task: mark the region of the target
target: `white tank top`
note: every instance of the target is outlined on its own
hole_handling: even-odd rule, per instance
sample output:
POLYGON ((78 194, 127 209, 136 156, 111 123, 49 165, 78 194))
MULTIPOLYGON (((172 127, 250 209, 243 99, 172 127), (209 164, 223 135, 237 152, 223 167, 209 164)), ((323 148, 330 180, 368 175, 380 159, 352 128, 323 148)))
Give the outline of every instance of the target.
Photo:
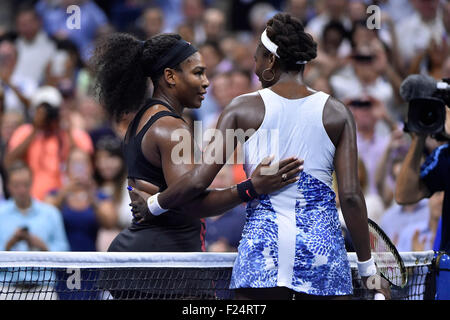
POLYGON ((269 155, 275 155, 275 161, 294 156, 304 160, 304 169, 298 181, 268 195, 264 195, 247 203, 247 219, 239 249, 239 256, 233 269, 232 288, 253 286, 262 287, 284 286, 301 292, 325 294, 335 294, 340 291, 341 282, 346 285, 342 292, 351 292, 351 280, 345 248, 335 203, 335 195, 332 188, 332 177, 335 148, 324 127, 322 119, 324 107, 329 95, 322 92, 316 92, 309 96, 299 99, 286 99, 267 88, 259 91, 265 106, 265 114, 262 124, 244 144, 244 169, 249 177, 262 159, 269 155), (320 280, 324 277, 332 279, 334 274, 343 273, 347 274, 346 281, 342 282, 342 276, 333 284, 331 291, 323 290, 320 280), (320 268, 325 265, 334 270, 324 276, 320 268), (320 270, 310 273, 305 273, 305 270, 320 270), (257 270, 248 271, 250 265, 257 270))
POLYGON ((265 116, 260 127, 244 144, 244 154, 245 158, 244 169, 248 178, 265 156, 275 155, 274 163, 279 160, 294 156, 304 160, 304 172, 309 174, 324 183, 331 188, 332 184, 333 163, 335 151, 335 147, 328 135, 323 125, 322 117, 324 106, 330 95, 321 92, 317 92, 304 98, 296 99, 288 99, 278 95, 268 88, 258 91, 265 104, 265 116))

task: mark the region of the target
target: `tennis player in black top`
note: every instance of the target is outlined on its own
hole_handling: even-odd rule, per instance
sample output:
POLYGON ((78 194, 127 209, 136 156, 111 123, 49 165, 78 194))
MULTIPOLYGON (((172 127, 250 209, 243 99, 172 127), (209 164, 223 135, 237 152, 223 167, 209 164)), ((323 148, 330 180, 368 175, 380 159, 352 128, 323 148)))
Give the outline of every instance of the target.
MULTIPOLYGON (((164 190, 168 185, 175 184, 182 175, 194 168, 194 160, 192 156, 190 163, 176 164, 172 158, 172 150, 180 141, 172 141, 171 134, 179 128, 191 133, 191 129, 181 116, 184 108, 199 108, 209 85, 205 72, 205 65, 199 52, 189 43, 176 34, 159 34, 145 41, 139 41, 130 35, 117 33, 106 38, 97 46, 93 61, 100 100, 110 115, 117 120, 126 114, 135 113, 125 137, 124 148, 128 172, 128 182, 130 187, 139 189, 151 195, 164 190), (150 87, 150 82, 153 86, 152 98, 146 100, 150 87)), ((204 251, 204 225, 201 218, 220 214, 242 203, 242 191, 252 195, 273 192, 297 180, 303 162, 292 157, 278 162, 278 171, 272 175, 262 175, 260 170, 269 164, 261 164, 249 180, 237 186, 219 190, 208 190, 180 210, 172 210, 150 220, 138 222, 134 219, 132 225, 123 231, 115 238, 108 251, 141 252, 147 251, 160 252, 204 251)))

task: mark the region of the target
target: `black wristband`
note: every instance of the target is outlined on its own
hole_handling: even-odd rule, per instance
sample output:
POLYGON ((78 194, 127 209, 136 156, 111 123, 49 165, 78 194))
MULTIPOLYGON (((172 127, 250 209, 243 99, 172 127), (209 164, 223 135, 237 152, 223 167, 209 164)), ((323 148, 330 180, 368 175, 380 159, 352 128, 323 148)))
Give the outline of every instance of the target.
POLYGON ((245 202, 255 199, 259 197, 259 195, 256 191, 251 181, 251 179, 248 179, 244 181, 238 184, 237 183, 237 188, 238 194, 241 200, 245 202))

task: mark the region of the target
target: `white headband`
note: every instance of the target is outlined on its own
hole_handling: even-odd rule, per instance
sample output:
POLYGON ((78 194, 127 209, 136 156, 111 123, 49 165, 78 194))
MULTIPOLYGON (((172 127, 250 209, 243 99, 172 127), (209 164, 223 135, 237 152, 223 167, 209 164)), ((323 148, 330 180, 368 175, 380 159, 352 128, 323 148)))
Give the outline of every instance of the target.
MULTIPOLYGON (((280 58, 278 54, 277 53, 278 46, 273 42, 271 41, 267 35, 267 29, 265 29, 263 33, 261 35, 261 41, 265 48, 275 55, 278 58, 280 58)), ((306 61, 299 61, 295 63, 298 64, 305 64, 308 62, 306 61)))

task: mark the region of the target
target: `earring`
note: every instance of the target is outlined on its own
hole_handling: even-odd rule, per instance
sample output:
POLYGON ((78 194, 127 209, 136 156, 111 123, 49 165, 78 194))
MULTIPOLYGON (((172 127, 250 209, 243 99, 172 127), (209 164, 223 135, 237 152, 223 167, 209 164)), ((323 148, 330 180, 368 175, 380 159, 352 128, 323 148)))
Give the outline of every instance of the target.
POLYGON ((273 81, 275 76, 275 72, 271 69, 269 68, 265 68, 267 69, 263 70, 262 75, 263 80, 267 82, 269 82, 273 81), (272 73, 272 77, 271 79, 267 79, 264 77, 264 73, 267 71, 271 71, 272 73))

